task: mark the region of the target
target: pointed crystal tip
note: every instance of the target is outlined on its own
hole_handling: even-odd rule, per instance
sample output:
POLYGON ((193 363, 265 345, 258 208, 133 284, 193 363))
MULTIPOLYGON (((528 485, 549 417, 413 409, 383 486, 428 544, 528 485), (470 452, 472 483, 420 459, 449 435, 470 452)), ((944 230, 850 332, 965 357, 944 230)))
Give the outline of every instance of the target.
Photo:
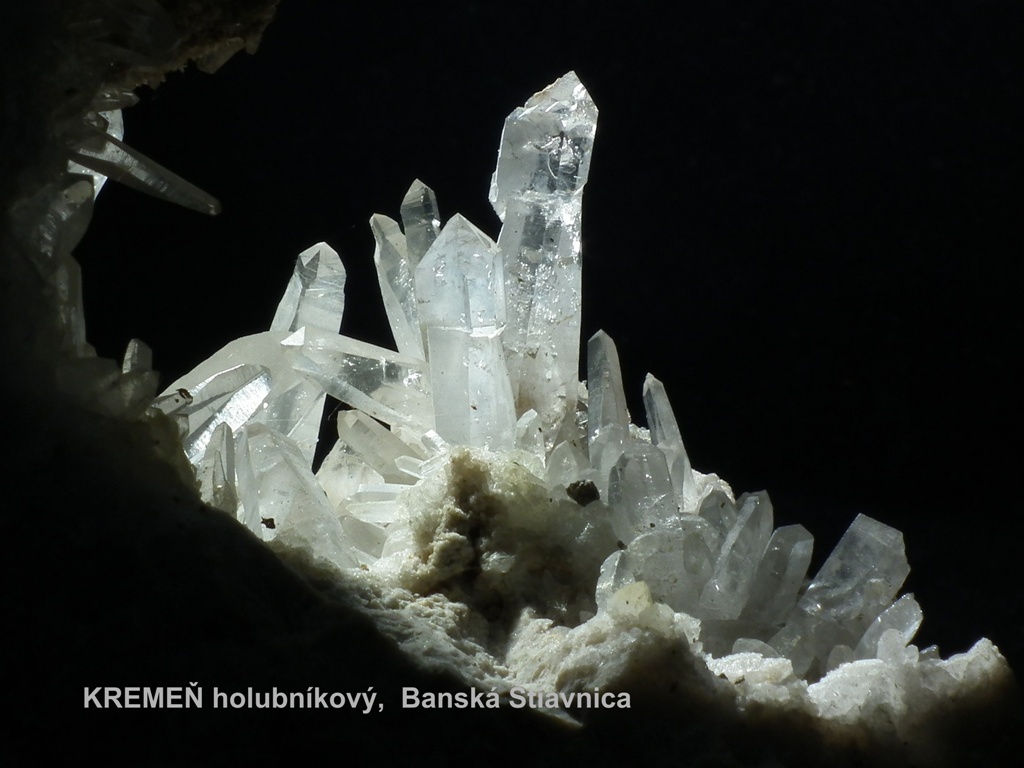
POLYGON ((437 238, 441 228, 441 223, 435 194, 431 188, 416 178, 408 189, 401 206, 401 215, 408 247, 408 254, 413 265, 417 264, 437 238))
POLYGON ((569 72, 541 91, 535 94, 521 107, 513 111, 505 121, 496 169, 492 178, 489 198, 498 216, 504 221, 506 209, 511 200, 521 199, 565 205, 580 195, 588 177, 591 153, 598 115, 597 107, 574 72, 569 72))
POLYGON ((561 104, 572 105, 585 103, 594 104, 587 90, 574 71, 570 70, 544 89, 536 93, 526 102, 525 107, 529 108, 545 104, 561 104))

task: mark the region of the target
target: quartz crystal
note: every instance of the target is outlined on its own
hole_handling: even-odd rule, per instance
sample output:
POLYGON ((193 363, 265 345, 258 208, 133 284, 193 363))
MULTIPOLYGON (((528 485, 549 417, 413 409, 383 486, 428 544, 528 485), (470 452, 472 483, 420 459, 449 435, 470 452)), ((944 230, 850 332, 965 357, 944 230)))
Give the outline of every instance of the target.
MULTIPOLYGON (((213 197, 127 145, 104 125, 104 129, 97 129, 88 141, 83 142, 72 156, 72 162, 106 178, 111 178, 134 189, 151 194, 202 213, 217 214, 220 210, 220 203, 213 197)), ((99 186, 103 183, 97 179, 95 183, 99 186)))
POLYGON ((581 222, 583 189, 587 181, 598 113, 593 101, 574 73, 570 72, 513 112, 504 124, 498 161, 491 183, 490 200, 503 223, 498 243, 504 257, 505 282, 509 326, 503 341, 518 411, 537 410, 548 445, 553 445, 561 423, 575 408, 581 312, 581 222))
POLYGON ((461 216, 455 215, 445 226, 415 269, 415 282, 419 319, 427 335, 427 348, 436 427, 439 435, 453 444, 494 448, 511 448, 514 439, 516 418, 502 342, 506 324, 504 278, 501 254, 494 242, 461 216))
POLYGON ((425 335, 420 327, 414 278, 415 266, 419 259, 413 261, 409 255, 406 237, 393 219, 377 214, 370 219, 370 226, 376 240, 376 248, 374 256, 381 292, 398 351, 421 359, 426 360, 426 346, 425 335))
MULTIPOLYGON (((505 123, 489 198, 503 223, 496 241, 457 213, 442 224, 434 191, 415 180, 400 206, 401 224, 379 213, 371 218, 377 273, 396 351, 337 334, 344 308, 345 271, 336 252, 322 242, 301 253, 270 329, 231 343, 171 386, 153 406, 178 420, 206 502, 233 514, 259 537, 295 544, 387 595, 379 604, 410 606, 417 652, 456 658, 469 683, 554 690, 569 664, 585 664, 572 649, 604 647, 615 638, 659 637, 686 645, 706 666, 708 674, 731 682, 742 702, 778 701, 831 719, 849 719, 868 695, 856 685, 875 686, 893 718, 906 709, 895 679, 941 689, 952 665, 911 645, 923 614, 911 595, 898 596, 909 570, 900 532, 864 515, 857 517, 823 565, 808 581, 813 539, 802 525, 774 527, 772 502, 764 491, 737 496, 723 479, 694 470, 664 384, 650 374, 642 386, 648 429, 631 424, 616 345, 603 331, 586 343, 586 384, 579 381, 582 198, 596 129, 597 110, 577 76, 568 73, 511 114, 505 123), (311 466, 326 393, 349 407, 335 416, 338 440, 314 475, 311 466), (494 651, 488 621, 500 622, 503 651, 494 651)), ((110 173, 121 144, 110 135, 79 155, 83 167, 110 173)), ((133 344, 124 358, 125 375, 149 369, 148 350, 133 344)), ((81 201, 69 193, 63 217, 72 220, 81 201)), ((140 163, 136 177, 155 184, 152 166, 140 163)), ((975 647, 978 658, 992 658, 987 646, 975 647)))

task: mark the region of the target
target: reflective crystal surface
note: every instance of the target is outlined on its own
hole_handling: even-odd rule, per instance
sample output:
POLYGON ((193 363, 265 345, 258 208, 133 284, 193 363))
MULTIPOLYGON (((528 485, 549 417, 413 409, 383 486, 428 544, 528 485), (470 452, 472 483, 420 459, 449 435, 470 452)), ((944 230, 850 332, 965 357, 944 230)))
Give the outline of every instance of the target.
POLYGON ((401 206, 401 216, 408 248, 409 258, 413 266, 419 263, 439 234, 441 225, 436 197, 432 190, 417 178, 409 188, 401 206))
POLYGON ((513 447, 515 436, 516 415, 501 338, 505 328, 505 293, 501 254, 493 241, 462 217, 456 214, 445 226, 416 269, 415 280, 420 323, 426 331, 431 384, 434 400, 435 425, 439 435, 450 443, 496 449, 513 447))
POLYGON ((338 331, 344 311, 346 273, 338 253, 325 243, 319 243, 301 252, 296 261, 295 269, 277 309, 271 325, 270 331, 294 331, 306 326, 316 327, 333 333, 338 331))
POLYGON ((262 424, 248 424, 239 433, 238 479, 242 506, 241 519, 252 531, 266 540, 278 538, 306 547, 315 555, 342 567, 352 567, 358 564, 337 516, 297 446, 285 436, 262 424))
POLYGON ((416 262, 410 258, 407 248, 407 241, 396 222, 385 216, 376 213, 369 222, 376 241, 374 258, 383 301, 397 348, 400 353, 426 360, 426 347, 425 336, 419 322, 414 273, 416 262))
POLYGON ((190 421, 188 444, 197 440, 195 449, 189 448, 190 459, 194 451, 203 451, 213 429, 224 419, 234 431, 250 419, 263 423, 292 438, 311 464, 318 438, 324 402, 324 390, 318 383, 295 368, 300 356, 292 343, 287 343, 297 335, 282 331, 270 331, 241 338, 231 342, 169 387, 168 392, 184 390, 193 397, 193 404, 185 409, 190 421), (262 377, 259 384, 251 384, 248 375, 257 369, 262 377), (227 401, 233 403, 232 408, 245 407, 240 411, 225 411, 227 401), (212 419, 204 428, 199 426, 208 418, 212 419), (232 387, 247 387, 244 391, 235 391, 232 387))
POLYGON ((223 422, 214 429, 202 458, 196 468, 199 482, 201 498, 211 506, 234 515, 237 511, 239 505, 236 486, 235 473, 234 437, 228 424, 223 422))

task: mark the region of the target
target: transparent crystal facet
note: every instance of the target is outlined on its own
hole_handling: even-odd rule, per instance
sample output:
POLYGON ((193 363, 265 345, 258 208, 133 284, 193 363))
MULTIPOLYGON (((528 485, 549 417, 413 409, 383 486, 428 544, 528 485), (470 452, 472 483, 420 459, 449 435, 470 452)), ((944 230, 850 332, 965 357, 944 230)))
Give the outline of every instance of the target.
POLYGON ((424 361, 340 335, 330 334, 307 328, 294 368, 316 380, 325 391, 339 400, 391 425, 405 425, 414 430, 424 432, 433 428, 434 418, 427 367, 424 361))
POLYGON ((420 322, 428 331, 432 328, 452 328, 466 331, 491 329, 500 330, 505 326, 505 293, 501 254, 493 241, 462 216, 456 215, 448 222, 415 271, 415 283, 420 322))
POLYGON ((703 617, 732 620, 739 617, 753 586, 753 580, 772 533, 773 523, 772 507, 766 492, 743 496, 738 502, 739 508, 736 519, 723 542, 713 576, 704 589, 701 596, 701 613, 703 617))
POLYGON ((491 181, 490 200, 499 217, 504 220, 508 199, 533 195, 570 197, 580 192, 587 180, 598 112, 585 88, 573 72, 569 72, 554 83, 530 98, 523 107, 516 109, 506 121, 502 134, 497 167, 491 181))
POLYGON ((294 331, 305 326, 311 326, 335 333, 339 329, 344 311, 346 272, 337 252, 325 243, 321 242, 303 251, 297 258, 294 271, 271 324, 270 331, 294 331))
POLYGON ((416 269, 415 278, 420 321, 427 334, 427 345, 436 428, 441 437, 452 444, 509 449, 514 444, 516 416, 501 338, 505 323, 505 307, 501 255, 494 243, 460 215, 449 221, 416 269))
POLYGON ((640 533, 674 522, 678 515, 664 454, 649 443, 636 442, 631 444, 621 455, 611 470, 608 483, 608 500, 615 513, 615 530, 620 539, 627 543, 640 533))
POLYGON ((412 267, 419 263, 437 237, 441 229, 441 224, 436 197, 432 189, 416 178, 407 192, 401 206, 401 216, 410 260, 412 267))
POLYGON ((789 525, 776 529, 770 539, 753 581, 753 586, 748 600, 740 618, 772 624, 781 623, 795 604, 798 592, 803 583, 812 556, 813 536, 801 525, 789 525))

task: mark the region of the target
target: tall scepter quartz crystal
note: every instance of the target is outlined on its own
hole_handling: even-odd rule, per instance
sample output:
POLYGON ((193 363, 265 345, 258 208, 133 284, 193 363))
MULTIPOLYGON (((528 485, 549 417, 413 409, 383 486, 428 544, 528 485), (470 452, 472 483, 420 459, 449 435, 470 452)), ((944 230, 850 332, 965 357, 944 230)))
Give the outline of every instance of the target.
POLYGON ((503 340, 518 411, 536 410, 548 447, 554 444, 560 425, 575 410, 579 357, 581 302, 581 227, 583 190, 587 182, 598 114, 596 106, 574 72, 569 72, 507 117, 503 130, 497 166, 491 184, 489 199, 503 224, 497 242, 504 256, 505 284, 509 328, 503 340))
POLYGON ((879 521, 859 515, 817 573, 808 579, 813 540, 803 525, 774 528, 773 506, 765 491, 736 495, 723 479, 694 470, 664 384, 649 374, 642 389, 649 430, 630 423, 616 345, 601 331, 587 341, 587 384, 579 382, 582 200, 597 123, 597 109, 576 75, 570 72, 514 110, 505 123, 489 198, 503 223, 496 241, 457 213, 442 224, 434 191, 416 180, 401 203, 401 223, 379 214, 371 218, 379 283, 397 349, 390 350, 337 334, 344 305, 344 269, 337 254, 323 242, 302 253, 270 330, 233 342, 179 381, 155 405, 178 419, 205 498, 266 539, 293 543, 345 572, 372 596, 364 607, 410 651, 482 688, 567 692, 621 687, 640 655, 654 648, 684 649, 698 660, 700 685, 720 694, 725 684, 739 706, 775 704, 842 723, 872 718, 871 727, 909 730, 916 696, 939 700, 960 685, 997 673, 1004 660, 988 640, 947 661, 911 644, 922 615, 912 595, 898 596, 909 570, 901 533, 879 521), (336 417, 338 440, 314 476, 311 463, 326 392, 351 408, 336 417))

